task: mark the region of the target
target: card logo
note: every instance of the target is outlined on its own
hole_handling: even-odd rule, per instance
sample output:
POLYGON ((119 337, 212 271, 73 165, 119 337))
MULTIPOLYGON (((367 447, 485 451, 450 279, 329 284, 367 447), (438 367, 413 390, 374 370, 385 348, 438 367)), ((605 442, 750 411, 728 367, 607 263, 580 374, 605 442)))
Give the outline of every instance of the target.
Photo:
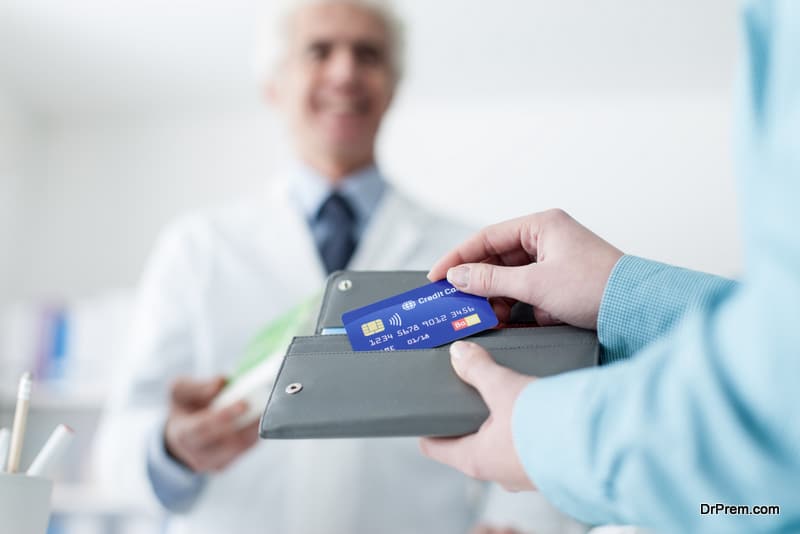
POLYGON ((456 331, 462 330, 468 327, 473 326, 479 324, 481 320, 478 314, 473 314, 468 316, 461 318, 451 322, 452 328, 456 331))
POLYGON ((409 311, 413 310, 416 306, 416 302, 413 300, 409 300, 404 302, 403 302, 401 306, 404 311, 409 311))

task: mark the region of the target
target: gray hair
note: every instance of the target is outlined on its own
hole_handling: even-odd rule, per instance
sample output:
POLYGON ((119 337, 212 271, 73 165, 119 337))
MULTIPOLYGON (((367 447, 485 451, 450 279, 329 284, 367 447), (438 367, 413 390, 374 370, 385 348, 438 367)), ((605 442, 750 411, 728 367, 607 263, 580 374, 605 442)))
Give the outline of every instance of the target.
POLYGON ((302 7, 329 2, 341 2, 361 7, 377 15, 385 24, 388 36, 389 56, 390 65, 396 84, 401 79, 404 71, 405 41, 405 27, 395 9, 391 0, 269 0, 269 6, 265 8, 257 38, 257 42, 254 60, 254 70, 259 82, 264 83, 273 78, 281 61, 284 59, 289 38, 289 23, 293 15, 302 7))

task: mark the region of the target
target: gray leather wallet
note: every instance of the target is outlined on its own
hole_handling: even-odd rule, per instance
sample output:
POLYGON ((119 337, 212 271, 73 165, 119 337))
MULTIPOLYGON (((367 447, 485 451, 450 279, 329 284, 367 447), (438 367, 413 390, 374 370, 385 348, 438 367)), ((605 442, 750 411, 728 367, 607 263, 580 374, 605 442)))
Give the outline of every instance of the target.
MULTIPOLYGON (((314 336, 296 337, 288 349, 260 423, 260 436, 268 439, 338 438, 405 436, 458 436, 476 431, 488 415, 488 410, 477 391, 459 379, 451 367, 448 346, 420 350, 353 352, 346 335, 318 335, 324 331, 341 327, 341 313, 428 283, 424 272, 364 272, 343 271, 331 274, 328 280, 314 336)), ((599 347, 595 332, 564 326, 546 327, 528 326, 493 330, 468 338, 487 349, 499 363, 529 375, 546 376, 598 364, 599 347)))

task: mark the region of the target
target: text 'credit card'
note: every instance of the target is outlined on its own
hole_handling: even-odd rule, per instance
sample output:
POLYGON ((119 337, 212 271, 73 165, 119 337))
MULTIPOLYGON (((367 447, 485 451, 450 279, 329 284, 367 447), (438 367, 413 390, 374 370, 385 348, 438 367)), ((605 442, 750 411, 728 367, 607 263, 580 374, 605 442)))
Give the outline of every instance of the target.
POLYGON ((498 320, 486 298, 460 292, 445 279, 412 290, 342 314, 342 321, 354 351, 402 350, 433 348, 497 326, 498 320))

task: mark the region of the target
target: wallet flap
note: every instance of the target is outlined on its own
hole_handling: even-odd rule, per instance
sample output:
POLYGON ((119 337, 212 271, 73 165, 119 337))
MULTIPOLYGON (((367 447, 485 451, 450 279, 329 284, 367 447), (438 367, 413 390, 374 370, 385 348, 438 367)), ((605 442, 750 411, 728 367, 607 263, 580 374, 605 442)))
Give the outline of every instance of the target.
POLYGON ((342 314, 346 312, 421 286, 430 283, 424 271, 338 271, 331 274, 327 280, 315 331, 320 334, 327 328, 335 328, 342 327, 342 314))

